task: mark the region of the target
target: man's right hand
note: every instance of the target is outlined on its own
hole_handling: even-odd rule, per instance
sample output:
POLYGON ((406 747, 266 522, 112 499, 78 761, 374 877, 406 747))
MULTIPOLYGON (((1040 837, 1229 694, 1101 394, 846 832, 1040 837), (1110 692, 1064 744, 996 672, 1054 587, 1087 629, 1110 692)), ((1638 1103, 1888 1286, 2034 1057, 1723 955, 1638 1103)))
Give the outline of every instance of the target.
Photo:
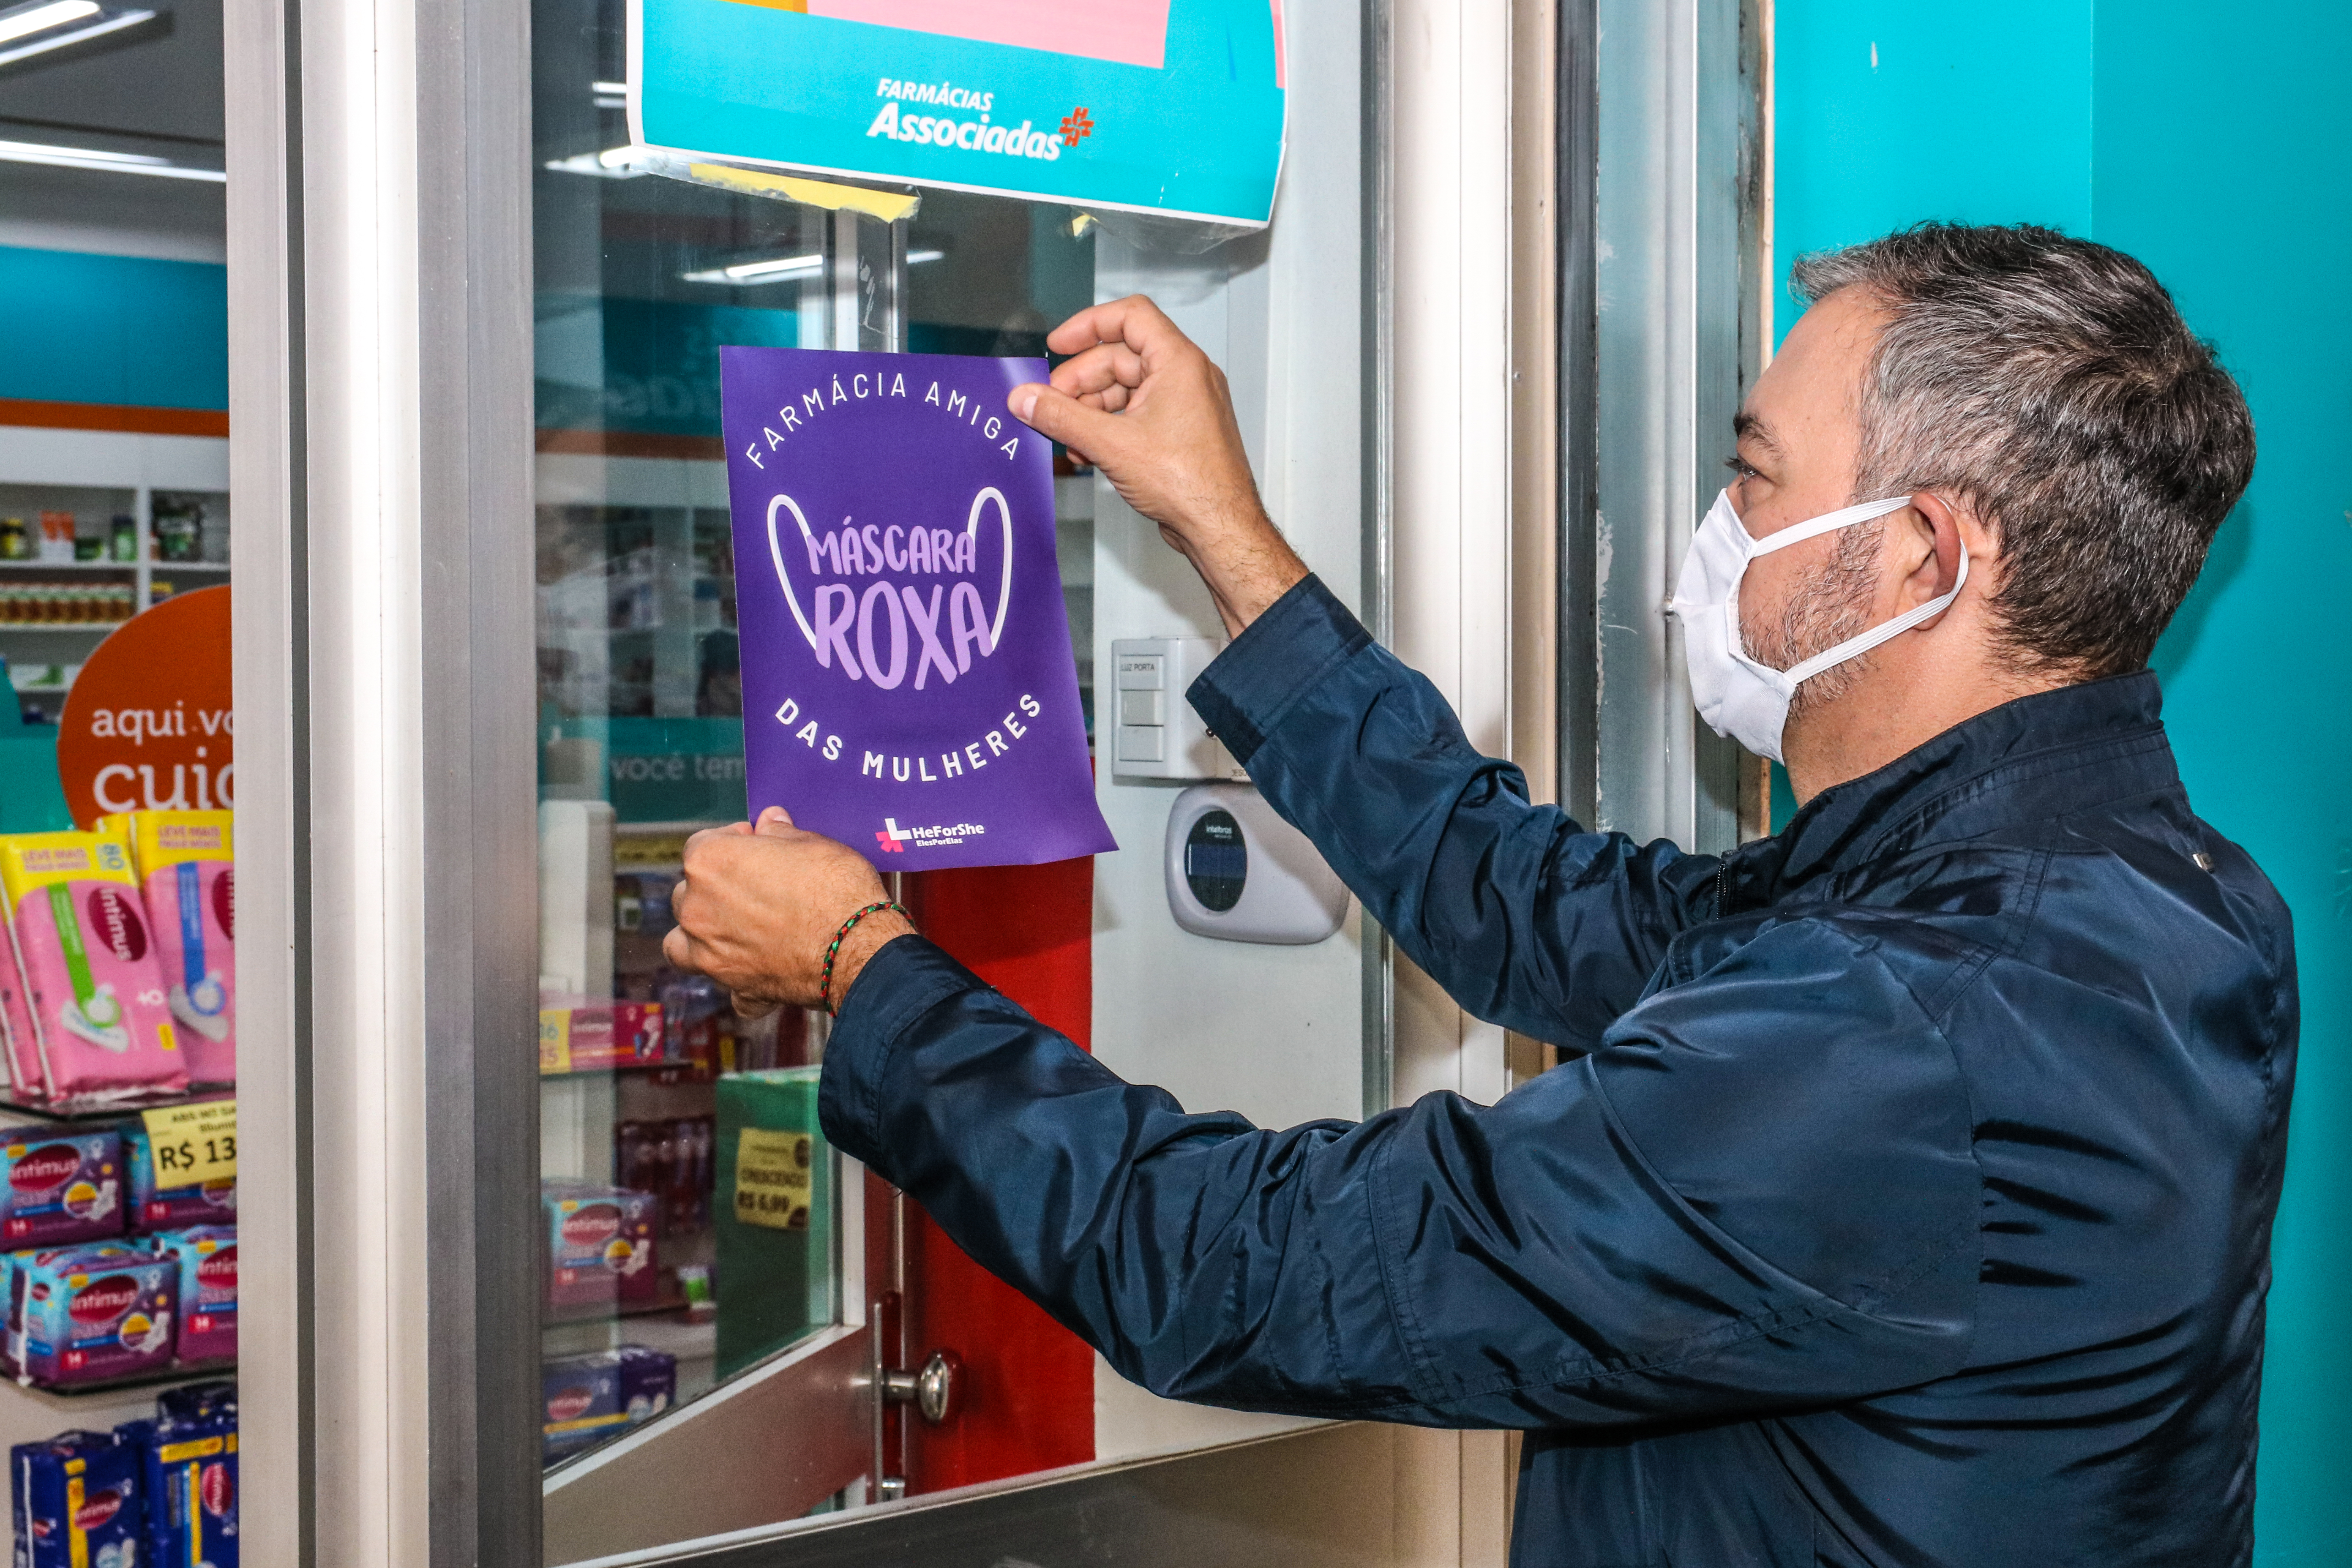
POLYGON ((1224 375, 1148 298, 1137 296, 1078 312, 1046 339, 1051 351, 1072 356, 1054 371, 1050 383, 1015 387, 1007 401, 1015 416, 1101 469, 1129 505, 1158 525, 1168 542, 1190 559, 1207 585, 1231 636, 1238 633, 1307 573, 1265 512, 1250 471, 1224 375))

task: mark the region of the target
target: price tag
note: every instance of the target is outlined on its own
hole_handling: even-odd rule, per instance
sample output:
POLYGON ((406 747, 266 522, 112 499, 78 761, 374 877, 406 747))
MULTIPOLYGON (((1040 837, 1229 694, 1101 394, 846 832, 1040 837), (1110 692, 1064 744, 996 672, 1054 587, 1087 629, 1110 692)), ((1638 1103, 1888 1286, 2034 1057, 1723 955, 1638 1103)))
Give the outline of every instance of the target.
POLYGON ((234 1179, 236 1173, 236 1108, 234 1100, 162 1108, 144 1111, 142 1116, 151 1141, 158 1188, 172 1188, 234 1179))
POLYGON ((809 1225, 814 1186, 814 1140, 808 1133, 745 1127, 740 1133, 733 1199, 733 1216, 740 1223, 789 1230, 805 1230, 809 1225))
POLYGON ((572 1069, 570 1030, 572 1014, 570 1009, 543 1009, 539 1012, 539 1070, 541 1075, 567 1075, 572 1069))

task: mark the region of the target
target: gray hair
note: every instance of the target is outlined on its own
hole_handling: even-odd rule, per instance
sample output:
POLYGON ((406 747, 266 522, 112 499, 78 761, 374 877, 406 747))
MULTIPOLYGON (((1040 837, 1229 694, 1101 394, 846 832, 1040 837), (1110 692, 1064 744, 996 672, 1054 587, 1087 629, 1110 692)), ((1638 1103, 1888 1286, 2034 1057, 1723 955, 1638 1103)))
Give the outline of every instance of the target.
POLYGON ((2021 665, 2084 679, 2140 668, 2196 578, 2215 533, 2250 481, 2255 434, 2242 392, 2147 268, 2123 252, 2042 227, 1924 224, 1864 245, 1801 258, 1792 269, 1791 289, 1810 302, 1848 288, 1863 289, 1885 316, 1858 399, 1862 426, 1854 499, 1936 490, 1968 505, 2000 535, 2006 571, 1993 609, 2006 649, 2021 665))

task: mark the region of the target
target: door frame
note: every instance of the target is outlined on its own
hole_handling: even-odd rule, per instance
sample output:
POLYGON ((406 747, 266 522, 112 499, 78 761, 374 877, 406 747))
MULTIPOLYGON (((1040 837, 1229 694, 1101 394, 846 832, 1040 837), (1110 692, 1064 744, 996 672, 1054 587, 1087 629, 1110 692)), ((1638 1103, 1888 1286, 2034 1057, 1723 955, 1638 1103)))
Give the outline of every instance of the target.
POLYGON ((246 763, 238 850, 245 889, 241 1113, 247 1159, 241 1205, 247 1269, 241 1394, 247 1550, 259 1563, 350 1566, 538 1562, 537 1065, 522 1048, 536 1018, 536 879, 512 874, 536 856, 533 695, 529 683, 475 680, 474 671, 531 668, 533 591, 530 551, 531 427, 529 193, 529 7, 518 0, 226 0, 232 471, 242 555, 232 630, 246 763))

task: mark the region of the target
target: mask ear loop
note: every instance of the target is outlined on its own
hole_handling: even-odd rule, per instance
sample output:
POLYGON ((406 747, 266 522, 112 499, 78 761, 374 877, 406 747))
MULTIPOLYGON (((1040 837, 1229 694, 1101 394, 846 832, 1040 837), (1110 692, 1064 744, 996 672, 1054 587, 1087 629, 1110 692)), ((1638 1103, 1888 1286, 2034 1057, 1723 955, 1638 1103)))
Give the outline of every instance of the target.
POLYGON ((1969 569, 1969 558, 1964 542, 1960 543, 1958 574, 1953 590, 1794 666, 1785 672, 1792 689, 1814 675, 1864 652, 1912 628, 1950 606, 1966 584, 1969 569))
POLYGON ((1723 607, 1727 625, 1727 647, 1735 658, 1770 682, 1786 682, 1786 694, 1791 696, 1804 676, 1796 672, 1819 673, 1802 664, 1784 672, 1757 662, 1746 650, 1740 616, 1740 587, 1744 584, 1745 568, 1758 557, 1854 524, 1887 515, 1909 504, 1913 498, 1906 495, 1860 503, 1811 519, 1780 531, 1759 542, 1747 534, 1744 521, 1739 523, 1739 531, 1748 543, 1739 582, 1736 583, 1723 607))
POLYGON ((1888 514, 1911 503, 1913 497, 1906 495, 1857 504, 1798 523, 1759 541, 1750 539, 1749 560, 1832 531, 1888 514))

